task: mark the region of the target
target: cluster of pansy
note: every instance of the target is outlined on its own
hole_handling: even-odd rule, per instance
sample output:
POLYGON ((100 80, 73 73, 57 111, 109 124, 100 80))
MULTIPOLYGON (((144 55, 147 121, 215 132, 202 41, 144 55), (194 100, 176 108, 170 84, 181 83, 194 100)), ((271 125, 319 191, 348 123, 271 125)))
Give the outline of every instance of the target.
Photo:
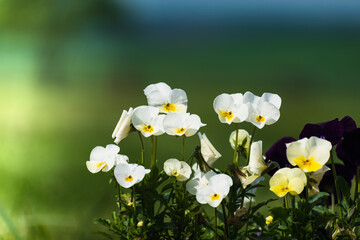
MULTIPOLYGON (((165 133, 169 135, 189 137, 194 135, 200 128, 206 125, 202 123, 198 115, 187 113, 187 97, 185 91, 178 89, 171 89, 166 83, 162 83, 152 84, 143 89, 147 99, 148 105, 136 107, 135 109, 131 108, 128 111, 124 110, 114 130, 112 136, 117 144, 129 135, 132 131, 136 130, 141 133, 144 137, 158 136, 165 133)), ((85 162, 89 172, 96 173, 102 170, 106 172, 111 170, 115 165, 114 175, 118 183, 124 188, 128 188, 141 181, 150 170, 138 164, 128 163, 129 159, 127 156, 118 154, 120 148, 116 145, 110 144, 105 148, 98 146, 93 149, 90 155, 90 161, 85 162)), ((179 181, 184 181, 188 180, 192 172, 190 167, 186 162, 175 159, 168 159, 164 164, 164 171, 170 176, 174 176, 179 181)), ((204 146, 203 150, 204 156, 210 162, 222 155, 217 152, 218 156, 212 157, 207 151, 211 151, 204 146)))
MULTIPOLYGON (((309 196, 315 195, 321 191, 325 191, 331 193, 335 193, 335 185, 333 173, 335 172, 346 180, 350 186, 352 180, 356 173, 356 167, 360 165, 360 131, 355 122, 351 117, 347 116, 341 120, 335 119, 330 121, 313 124, 306 124, 301 132, 299 136, 300 140, 290 137, 284 137, 275 142, 266 153, 266 159, 277 162, 280 167, 284 168, 288 168, 293 166, 297 166, 305 172, 308 172, 309 182, 309 188, 308 190, 309 196), (332 165, 325 165, 328 161, 332 149, 336 149, 337 157, 343 161, 344 165, 336 163, 332 165), (329 171, 332 167, 336 171, 329 171)), ((268 173, 273 175, 273 172, 268 173)))

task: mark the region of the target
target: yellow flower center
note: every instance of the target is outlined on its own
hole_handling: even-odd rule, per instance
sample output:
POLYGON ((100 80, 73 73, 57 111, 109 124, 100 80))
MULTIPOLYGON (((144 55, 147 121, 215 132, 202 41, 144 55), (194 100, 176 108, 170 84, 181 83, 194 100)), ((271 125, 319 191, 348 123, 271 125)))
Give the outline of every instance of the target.
POLYGON ((106 164, 102 167, 104 168, 108 165, 104 162, 100 162, 96 164, 96 168, 97 168, 101 167, 104 163, 106 164))
POLYGON ((177 177, 179 174, 175 169, 174 171, 172 171, 173 176, 177 177))
POLYGON ((226 118, 228 120, 226 121, 231 121, 234 117, 234 113, 231 111, 223 111, 221 110, 219 111, 222 118, 226 118))
POLYGON ((212 195, 211 198, 212 201, 218 200, 220 197, 220 195, 216 193, 212 195))
POLYGON ((152 126, 150 125, 144 125, 142 128, 143 131, 146 132, 152 133, 154 130, 152 126))
POLYGON ((166 103, 163 105, 163 110, 167 112, 176 112, 177 109, 175 105, 176 104, 166 103))
POLYGON ((277 185, 279 186, 274 186, 269 189, 274 192, 277 196, 282 197, 286 195, 287 193, 291 191, 291 190, 288 186, 284 185, 277 185))
POLYGON ((259 115, 256 117, 256 121, 260 123, 264 122, 265 120, 265 118, 263 116, 259 115))
POLYGON ((293 159, 293 160, 300 169, 305 170, 308 172, 312 172, 316 171, 322 167, 322 165, 315 161, 314 158, 315 157, 312 157, 308 159, 303 156, 299 157, 301 158, 297 158, 293 159))
POLYGON ((133 177, 130 175, 126 177, 125 180, 129 182, 132 182, 133 181, 133 177))
POLYGON ((185 128, 178 128, 176 131, 177 134, 182 134, 185 130, 185 128))

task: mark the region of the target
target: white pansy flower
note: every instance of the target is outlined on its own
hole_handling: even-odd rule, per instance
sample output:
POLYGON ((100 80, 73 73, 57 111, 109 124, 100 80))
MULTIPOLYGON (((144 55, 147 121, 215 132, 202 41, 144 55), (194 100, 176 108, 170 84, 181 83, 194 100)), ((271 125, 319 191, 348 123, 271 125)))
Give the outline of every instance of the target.
POLYGON ((138 183, 144 179, 145 174, 149 173, 150 171, 149 169, 145 169, 144 166, 139 165, 137 164, 133 164, 121 163, 115 166, 114 175, 117 181, 121 186, 125 188, 129 188, 133 186, 134 184, 138 183))
POLYGON ((210 177, 208 185, 198 188, 196 192, 196 198, 199 203, 204 204, 208 204, 214 208, 218 206, 221 202, 227 195, 233 183, 232 179, 227 175, 225 174, 217 174, 211 177, 210 177))
POLYGON ((108 171, 115 165, 118 153, 121 149, 116 145, 112 144, 108 144, 105 148, 101 146, 98 146, 93 149, 90 154, 90 161, 85 162, 88 169, 91 173, 96 173, 102 170, 102 171, 106 172, 108 171))
POLYGON ((255 174, 251 174, 249 170, 249 166, 244 166, 246 167, 241 167, 239 168, 240 174, 237 174, 240 181, 243 187, 244 188, 245 188, 256 180, 260 175, 255 174))
POLYGON ((319 185, 322 179, 324 174, 331 169, 325 165, 322 168, 316 171, 309 174, 309 181, 310 187, 308 190, 309 193, 309 197, 311 197, 319 193, 320 191, 319 189, 319 185))
POLYGON ((238 175, 239 179, 245 189, 249 184, 251 184, 252 183, 261 176, 263 171, 267 169, 268 167, 265 162, 262 153, 262 141, 258 141, 252 143, 250 151, 250 156, 248 165, 244 167, 239 168, 240 173, 238 175))
POLYGON ((222 156, 214 147, 211 143, 204 132, 204 134, 202 134, 199 132, 198 134, 200 139, 201 145, 201 153, 204 159, 209 166, 212 166, 215 161, 222 156))
POLYGON ((132 115, 132 123, 135 128, 142 133, 143 136, 148 137, 153 135, 157 136, 162 134, 164 133, 163 126, 163 122, 165 115, 159 115, 159 109, 155 107, 147 106, 140 106, 135 109, 132 115))
MULTIPOLYGON (((237 143, 239 146, 243 146, 245 149, 249 149, 250 143, 250 137, 249 133, 245 130, 241 129, 238 129, 238 139, 237 143), (245 141, 245 145, 244 143, 245 141)), ((230 136, 229 141, 231 145, 232 148, 235 149, 236 139, 236 130, 230 134, 230 136)))
POLYGON ((329 141, 314 136, 310 138, 304 138, 300 140, 286 144, 287 147, 286 152, 287 158, 291 165, 296 166, 296 165, 301 169, 306 172, 313 172, 321 169, 323 165, 327 162, 330 156, 330 151, 332 147, 331 143, 329 141))
POLYGON ((170 135, 174 135, 179 136, 185 135, 187 137, 194 135, 199 129, 201 127, 206 126, 206 124, 201 123, 201 120, 199 116, 195 114, 183 113, 184 114, 174 113, 170 113, 165 116, 163 123, 163 126, 166 133, 170 135))
POLYGON ((169 176, 174 176, 179 181, 185 181, 189 179, 192 172, 190 167, 186 162, 177 160, 178 159, 171 158, 164 162, 164 169, 165 173, 169 176))
POLYGON ((243 103, 243 96, 241 93, 233 94, 227 94, 225 93, 220 95, 215 98, 213 103, 213 107, 215 111, 218 115, 219 119, 222 123, 226 123, 231 124, 232 122, 237 123, 239 123, 245 121, 248 117, 248 107, 247 105, 243 103))
POLYGON ((120 164, 125 163, 125 164, 129 162, 129 160, 128 156, 120 154, 117 154, 115 160, 115 165, 116 165, 120 164))
POLYGON ((130 108, 128 111, 124 110, 123 111, 119 121, 118 122, 113 132, 112 137, 113 138, 115 138, 114 142, 118 144, 120 141, 127 137, 131 130, 131 117, 132 119, 133 108, 130 108))
POLYGON ((185 92, 181 89, 172 89, 166 84, 162 82, 156 84, 152 84, 148 86, 144 89, 144 94, 146 95, 149 106, 153 106, 159 108, 160 112, 167 113, 172 112, 185 113, 187 109, 187 102, 188 100, 185 92))
POLYGON ((276 122, 280 117, 280 111, 279 111, 281 104, 281 98, 277 94, 265 93, 260 97, 255 95, 250 92, 246 92, 244 95, 244 103, 248 104, 249 112, 247 121, 252 123, 252 124, 260 129, 266 125, 270 125, 276 122))
POLYGON ((267 166, 264 160, 264 158, 262 154, 262 141, 256 141, 258 142, 253 142, 251 146, 249 162, 248 167, 248 171, 253 174, 260 176, 265 169, 267 169, 267 166))
POLYGON ((186 187, 187 190, 190 194, 195 195, 198 188, 206 186, 208 186, 209 182, 209 180, 212 176, 216 175, 216 173, 212 171, 210 171, 206 173, 199 171, 197 175, 196 173, 193 178, 187 182, 186 187))

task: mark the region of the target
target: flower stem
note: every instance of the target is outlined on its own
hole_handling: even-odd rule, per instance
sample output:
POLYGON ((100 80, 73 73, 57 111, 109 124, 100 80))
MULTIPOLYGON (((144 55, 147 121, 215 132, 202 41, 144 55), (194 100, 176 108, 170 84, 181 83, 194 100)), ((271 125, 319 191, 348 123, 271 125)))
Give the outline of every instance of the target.
POLYGON ((235 166, 238 166, 239 162, 239 159, 237 155, 239 154, 237 154, 238 144, 238 133, 239 125, 240 124, 236 123, 236 135, 235 142, 234 151, 233 164, 234 162, 235 166))
POLYGON ((184 135, 183 134, 182 147, 182 161, 184 161, 185 157, 185 140, 186 136, 184 135))
POLYGON ((217 240, 218 239, 217 226, 217 208, 214 208, 215 212, 215 239, 217 240))
POLYGON ((121 211, 121 206, 122 208, 121 203, 121 188, 120 184, 117 184, 118 196, 118 203, 119 211, 121 211))
POLYGON ((286 209, 289 209, 288 204, 288 198, 287 200, 288 195, 288 194, 284 196, 284 204, 286 209))
POLYGON ((152 148, 151 161, 151 170, 155 165, 155 147, 154 136, 151 136, 151 144, 152 148))
POLYGON ((157 143, 158 139, 156 135, 155 137, 155 151, 154 156, 155 160, 157 156, 157 143))
POLYGON ((291 196, 292 208, 294 211, 295 207, 295 200, 296 196, 291 196))
POLYGON ((248 165, 250 157, 250 151, 251 153, 250 149, 251 151, 251 146, 254 139, 254 137, 256 130, 256 128, 255 125, 250 139, 250 142, 249 149, 250 147, 249 152, 247 158, 247 165, 248 165))
MULTIPOLYGON (((338 189, 337 179, 337 175, 335 167, 334 159, 333 154, 333 149, 331 149, 330 154, 331 162, 332 166, 332 170, 334 179, 335 188, 338 204, 342 203, 341 202, 340 193, 339 187, 338 189)), ((343 218, 342 208, 340 206, 339 211, 340 215, 340 219, 344 219, 343 218)))
POLYGON ((136 222, 137 219, 136 204, 136 199, 135 186, 133 186, 132 189, 132 198, 134 210, 134 218, 136 222))
POLYGON ((138 131, 138 133, 141 145, 141 165, 144 165, 144 154, 145 148, 144 150, 144 145, 140 131, 138 131))
POLYGON ((225 207, 225 199, 224 199, 221 204, 222 206, 223 215, 223 219, 225 231, 225 238, 227 238, 228 234, 228 228, 227 219, 225 207))

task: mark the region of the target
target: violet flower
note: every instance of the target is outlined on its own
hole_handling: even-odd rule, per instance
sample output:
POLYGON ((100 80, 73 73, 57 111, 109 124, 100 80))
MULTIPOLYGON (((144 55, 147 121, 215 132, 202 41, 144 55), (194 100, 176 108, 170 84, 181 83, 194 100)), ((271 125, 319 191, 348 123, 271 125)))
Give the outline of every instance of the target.
MULTIPOLYGON (((279 164, 280 168, 288 167, 292 168, 292 166, 289 162, 287 158, 286 151, 286 143, 288 143, 296 141, 296 139, 292 137, 283 137, 273 144, 265 154, 266 157, 266 161, 270 160, 279 164)), ((276 169, 269 171, 268 174, 272 176, 275 173, 277 169, 276 169)))

